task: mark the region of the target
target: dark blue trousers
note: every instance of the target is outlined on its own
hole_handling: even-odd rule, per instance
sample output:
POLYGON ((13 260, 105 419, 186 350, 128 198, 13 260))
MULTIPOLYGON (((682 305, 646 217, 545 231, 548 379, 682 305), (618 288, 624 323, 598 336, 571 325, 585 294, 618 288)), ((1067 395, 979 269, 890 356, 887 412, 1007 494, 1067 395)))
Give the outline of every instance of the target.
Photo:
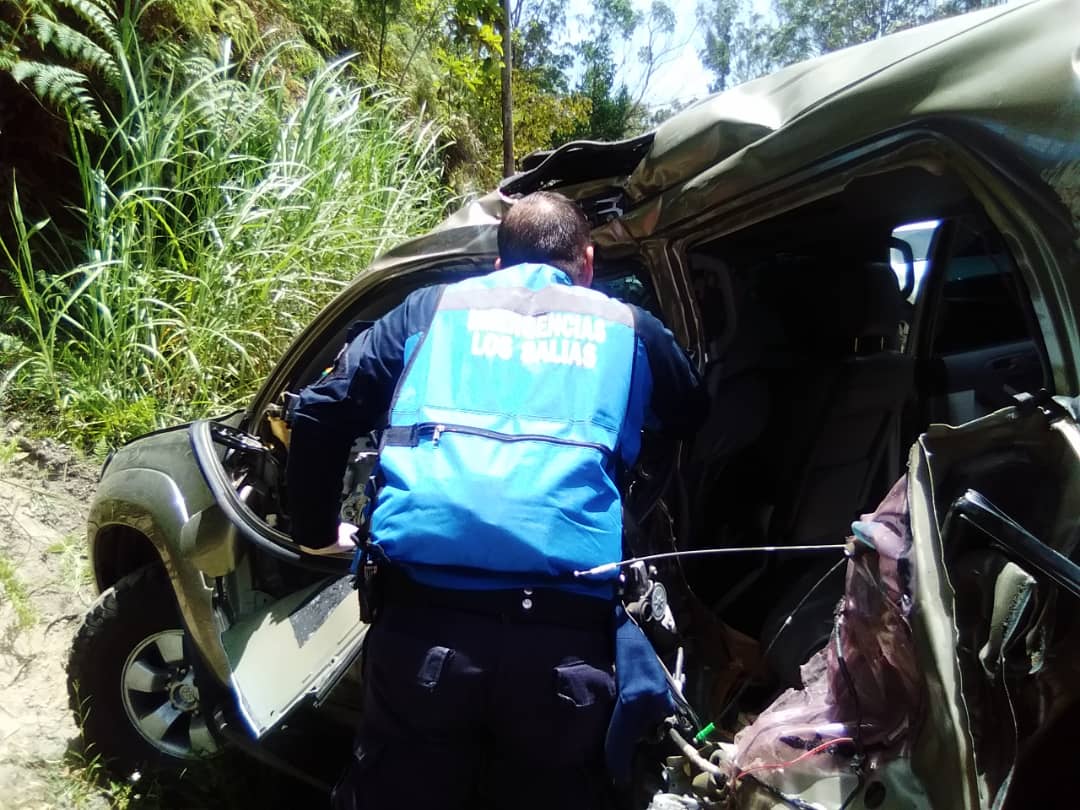
POLYGON ((417 600, 389 601, 366 639, 364 712, 353 760, 334 792, 334 810, 388 810, 392 808, 554 810, 594 810, 608 806, 608 783, 603 764, 603 743, 615 696, 610 604, 543 590, 483 596, 475 603, 448 607, 417 600), (574 610, 574 598, 596 603, 596 610, 574 610), (489 600, 496 600, 497 609, 487 610, 489 600))

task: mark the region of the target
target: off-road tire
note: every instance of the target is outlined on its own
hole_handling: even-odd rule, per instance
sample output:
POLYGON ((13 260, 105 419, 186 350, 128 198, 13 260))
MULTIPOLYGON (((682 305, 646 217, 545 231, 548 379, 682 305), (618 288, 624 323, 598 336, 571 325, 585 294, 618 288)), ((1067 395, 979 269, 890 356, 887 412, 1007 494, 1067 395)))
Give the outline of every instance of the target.
POLYGON ((150 565, 134 571, 103 592, 89 610, 74 638, 67 667, 69 704, 83 733, 87 757, 99 756, 114 773, 125 776, 137 771, 164 774, 192 766, 193 760, 170 755, 156 748, 135 729, 124 707, 122 679, 126 660, 140 643, 157 633, 183 628, 169 581, 160 566, 150 565))

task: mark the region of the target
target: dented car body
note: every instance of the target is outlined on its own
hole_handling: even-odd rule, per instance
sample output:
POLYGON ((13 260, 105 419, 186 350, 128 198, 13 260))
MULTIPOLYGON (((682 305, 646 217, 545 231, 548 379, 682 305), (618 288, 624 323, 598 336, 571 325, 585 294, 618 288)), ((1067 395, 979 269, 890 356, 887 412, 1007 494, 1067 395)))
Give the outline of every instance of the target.
MULTIPOLYGON (((311 781, 331 778, 288 746, 290 733, 355 724, 362 636, 345 560, 313 554, 291 540, 282 471, 288 451, 285 399, 319 376, 358 324, 378 318, 413 289, 491 270, 498 220, 517 195, 553 188, 579 201, 594 227, 598 288, 656 313, 694 355, 713 398, 710 420, 694 440, 678 447, 651 439, 626 489, 630 552, 828 545, 854 535, 846 561, 837 552, 732 554, 665 560, 643 574, 645 588, 665 586, 677 630, 638 611, 680 694, 680 714, 641 747, 639 777, 623 803, 640 807, 1020 807, 1041 788, 1057 752, 1079 748, 1069 740, 1078 703, 1076 618, 1077 426, 1071 398, 1080 390, 1080 1, 1040 0, 960 16, 797 65, 696 104, 644 136, 615 144, 578 143, 524 159, 522 171, 433 230, 384 254, 301 333, 244 411, 146 436, 117 451, 105 467, 89 520, 91 559, 103 599, 147 587, 147 571, 160 571, 168 601, 161 616, 117 623, 102 683, 79 685, 96 707, 86 731, 107 757, 175 765, 216 752, 225 741, 311 781), (918 280, 908 233, 932 230, 918 280)), ((343 517, 356 517, 376 451, 360 442, 343 488, 343 517)), ((87 630, 74 655, 107 655, 87 630)))

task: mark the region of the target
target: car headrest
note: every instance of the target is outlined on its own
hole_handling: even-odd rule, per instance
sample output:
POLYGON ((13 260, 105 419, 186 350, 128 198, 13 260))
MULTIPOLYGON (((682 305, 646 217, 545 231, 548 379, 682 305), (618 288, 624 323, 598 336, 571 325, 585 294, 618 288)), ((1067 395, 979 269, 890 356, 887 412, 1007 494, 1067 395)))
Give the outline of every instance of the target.
POLYGON ((823 296, 819 322, 822 336, 830 343, 839 342, 847 353, 869 353, 885 350, 895 350, 899 343, 899 324, 902 317, 903 300, 896 275, 889 264, 882 262, 861 262, 847 272, 839 272, 832 275, 823 296))
POLYGON ((893 349, 897 348, 899 337, 899 325, 903 315, 903 298, 897 277, 891 266, 885 262, 872 262, 865 265, 863 273, 865 293, 861 334, 856 337, 873 339, 882 338, 885 342, 884 348, 893 349))

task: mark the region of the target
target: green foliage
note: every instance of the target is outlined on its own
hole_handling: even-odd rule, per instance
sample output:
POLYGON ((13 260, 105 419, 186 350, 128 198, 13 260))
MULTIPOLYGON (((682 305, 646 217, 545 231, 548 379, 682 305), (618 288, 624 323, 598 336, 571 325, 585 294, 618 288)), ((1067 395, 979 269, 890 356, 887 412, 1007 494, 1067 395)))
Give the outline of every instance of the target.
POLYGON ((114 55, 121 46, 115 11, 102 0, 56 0, 56 3, 32 2, 23 5, 20 28, 12 34, 26 33, 26 26, 32 29, 39 48, 45 54, 68 64, 18 58, 19 44, 11 45, 14 59, 7 69, 16 81, 29 85, 40 99, 66 115, 80 127, 99 132, 103 130, 100 101, 87 74, 99 76, 109 90, 119 90, 123 79, 114 55), (61 12, 66 12, 90 33, 82 32, 60 18, 61 12))
POLYGON ((296 99, 292 82, 277 66, 291 48, 277 45, 239 77, 227 48, 216 61, 197 53, 181 57, 175 47, 140 48, 128 37, 129 48, 113 54, 128 85, 115 109, 107 107, 108 135, 101 143, 72 127, 75 160, 82 181, 81 234, 68 240, 48 221, 27 223, 17 200, 12 212, 15 237, 0 244, 0 257, 16 298, 3 383, 10 401, 54 415, 58 434, 103 446, 161 424, 230 408, 248 396, 289 342, 327 300, 380 252, 438 220, 447 202, 438 182, 437 128, 405 114, 400 101, 345 81, 346 62, 333 63, 312 76, 296 99), (67 272, 48 274, 45 266, 69 266, 67 272))
POLYGON ((37 622, 37 613, 30 599, 29 593, 23 582, 19 579, 14 563, 4 555, 0 553, 0 593, 11 606, 14 612, 15 622, 12 627, 15 632, 28 629, 37 622))
MULTIPOLYGON (((240 403, 318 306, 377 253, 439 219, 446 207, 449 192, 490 188, 501 176, 500 121, 503 7, 500 0, 8 0, 0 5, 0 67, 27 89, 2 122, 8 132, 28 106, 49 125, 46 139, 28 124, 21 136, 53 160, 27 159, 0 191, 11 195, 11 224, 0 226, 0 358, 0 398, 55 418, 57 432, 99 450, 134 433, 240 403)), ((674 26, 674 13, 661 1, 643 15, 630 0, 600 0, 582 22, 584 42, 568 42, 565 4, 554 0, 515 0, 512 11, 514 117, 518 157, 575 138, 623 138, 646 125, 643 93, 674 26), (625 78, 630 42, 643 26, 648 39, 637 55, 644 78, 632 90, 625 78)))
POLYGON ((698 20, 704 31, 705 44, 700 54, 703 63, 716 77, 711 89, 722 90, 811 57, 865 42, 914 26, 975 9, 998 4, 1001 0, 793 0, 772 0, 773 19, 769 20, 753 11, 748 0, 708 0, 698 5, 698 20))
POLYGON ((19 83, 29 83, 38 97, 53 106, 65 112, 80 126, 98 131, 102 131, 102 121, 93 96, 88 87, 88 81, 85 75, 75 70, 62 66, 23 61, 17 61, 11 68, 10 73, 19 83))

